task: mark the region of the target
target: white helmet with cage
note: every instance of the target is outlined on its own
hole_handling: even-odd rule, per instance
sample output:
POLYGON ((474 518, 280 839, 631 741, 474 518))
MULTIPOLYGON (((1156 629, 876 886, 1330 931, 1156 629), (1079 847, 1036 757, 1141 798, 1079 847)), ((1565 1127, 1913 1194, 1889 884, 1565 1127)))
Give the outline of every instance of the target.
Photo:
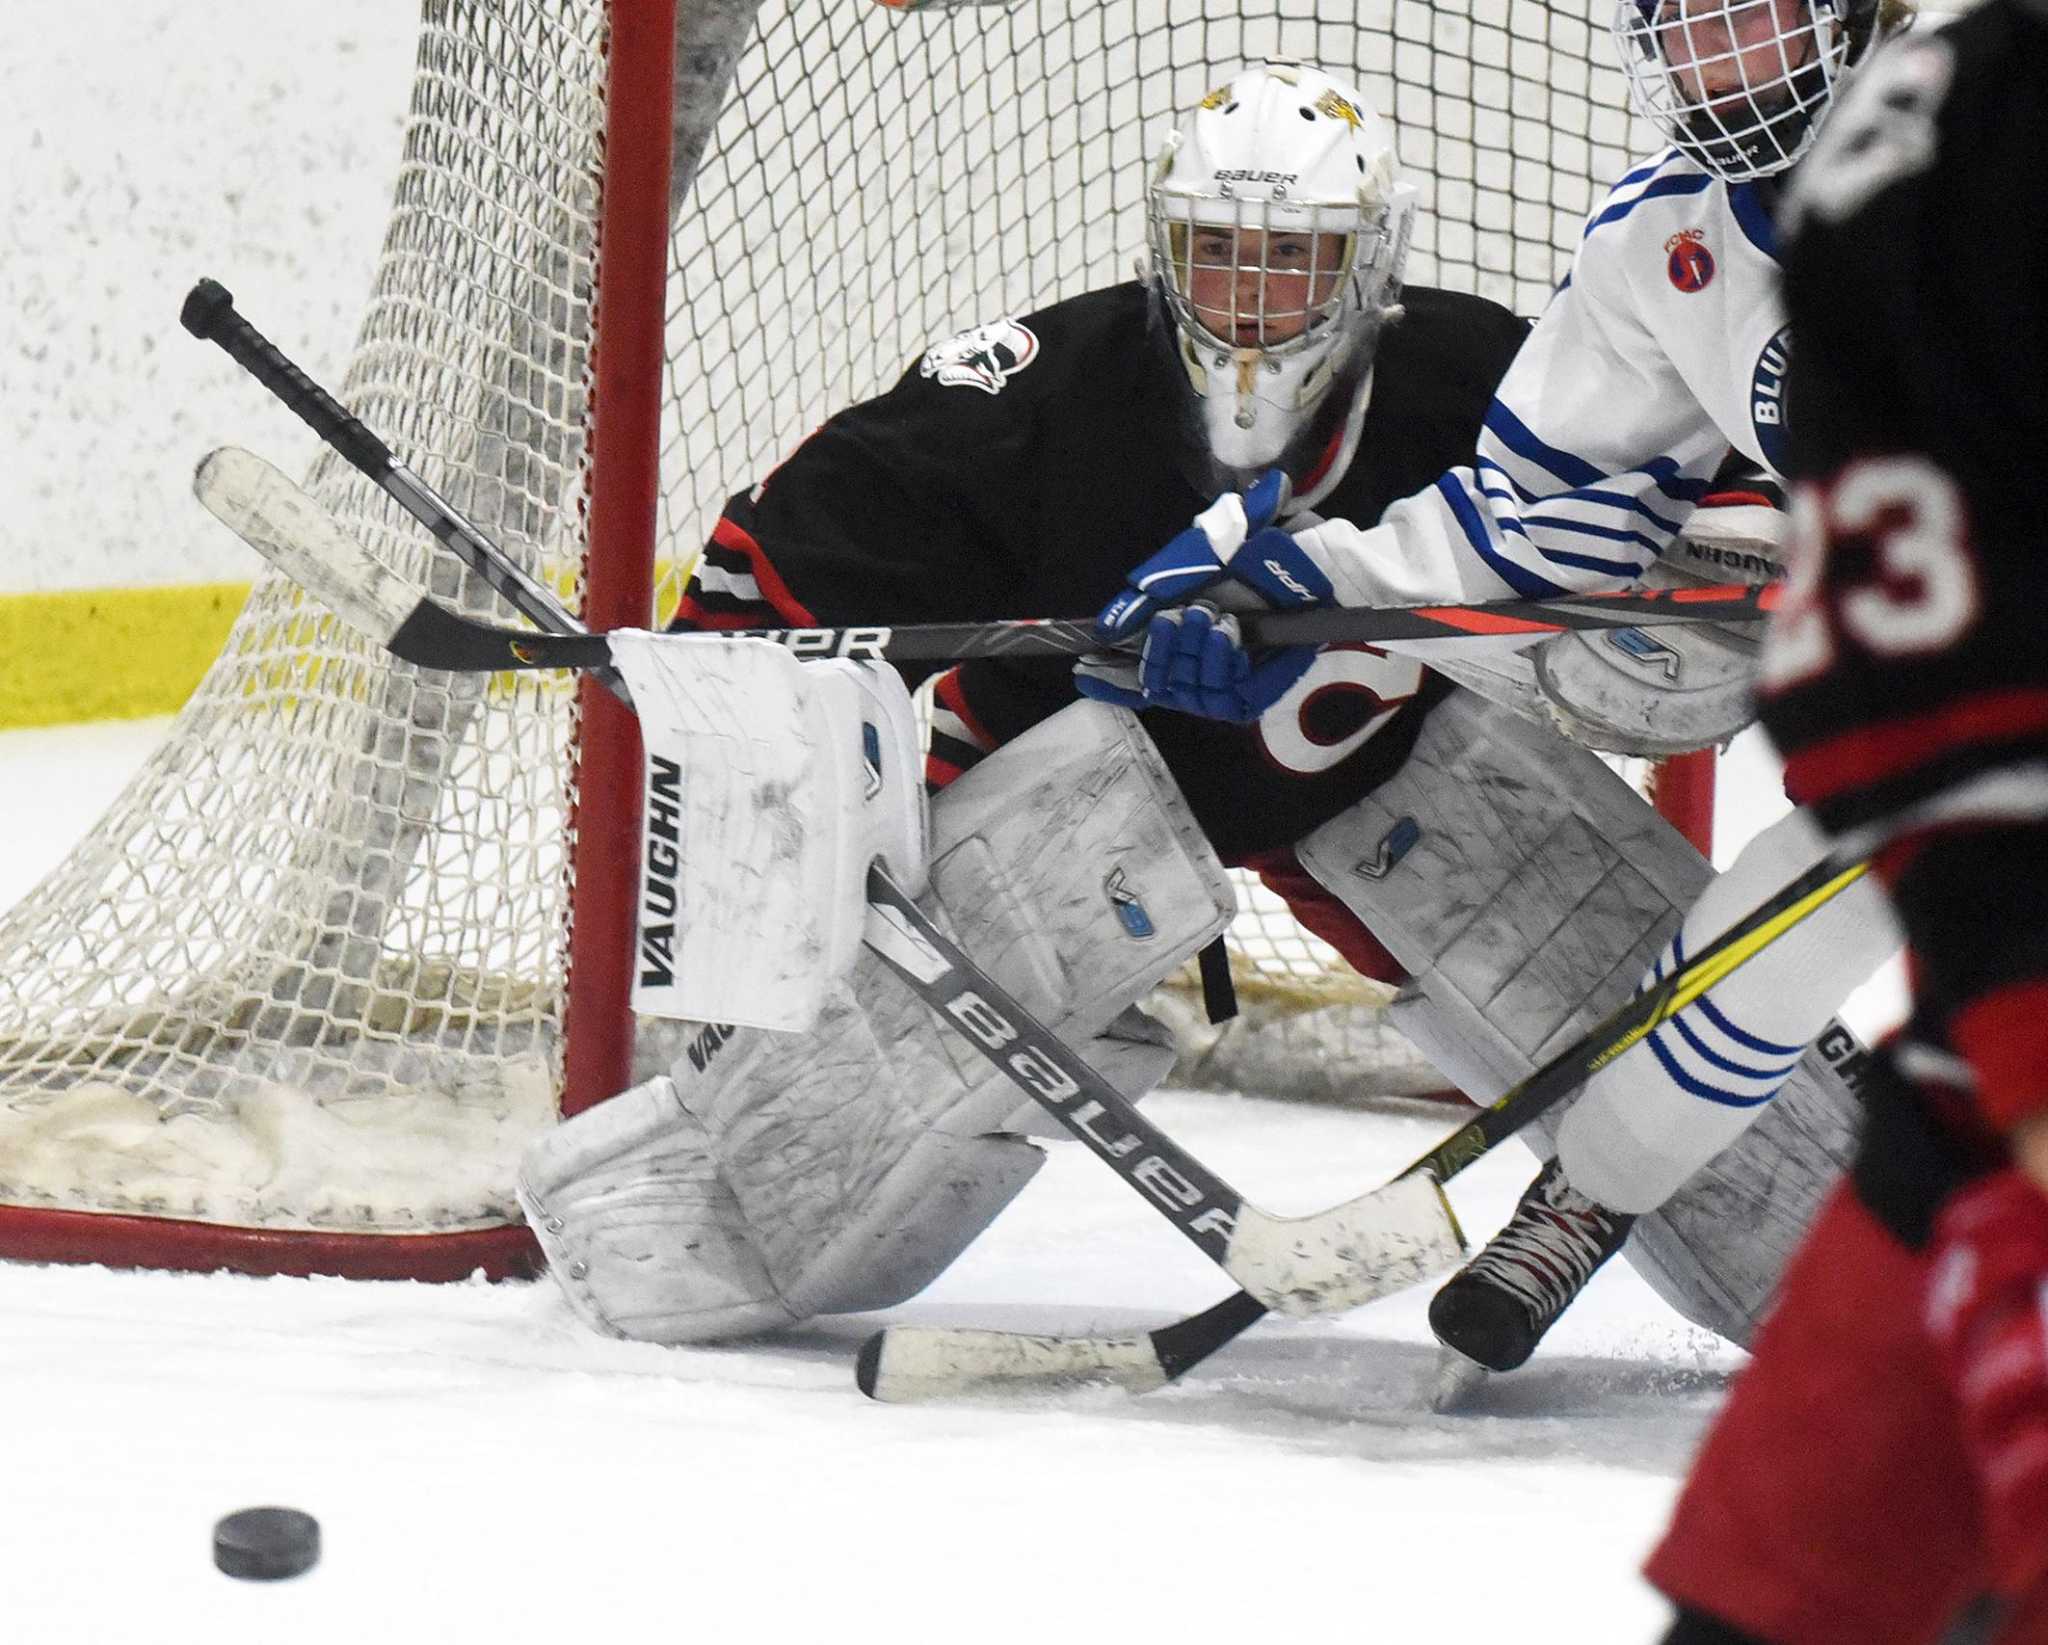
POLYGON ((1357 91, 1310 65, 1269 61, 1210 93, 1169 140, 1155 163, 1148 191, 1149 277, 1189 383, 1214 480, 1237 485, 1275 463, 1300 474, 1339 435, 1357 436, 1379 329, 1397 309, 1414 192, 1399 182, 1392 132, 1357 91))
POLYGON ((1711 173, 1730 182, 1747 181, 1789 169, 1808 148, 1842 78, 1860 59, 1877 31, 1879 0, 1618 0, 1613 26, 1635 105, 1673 144, 1711 173))

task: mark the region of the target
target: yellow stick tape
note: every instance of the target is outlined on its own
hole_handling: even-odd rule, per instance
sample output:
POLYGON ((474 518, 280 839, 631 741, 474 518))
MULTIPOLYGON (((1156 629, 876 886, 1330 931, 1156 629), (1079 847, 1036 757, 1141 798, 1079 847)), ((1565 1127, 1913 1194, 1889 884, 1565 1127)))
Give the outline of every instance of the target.
POLYGON ((171 713, 180 707, 217 656, 250 590, 247 582, 0 595, 0 730, 171 713))

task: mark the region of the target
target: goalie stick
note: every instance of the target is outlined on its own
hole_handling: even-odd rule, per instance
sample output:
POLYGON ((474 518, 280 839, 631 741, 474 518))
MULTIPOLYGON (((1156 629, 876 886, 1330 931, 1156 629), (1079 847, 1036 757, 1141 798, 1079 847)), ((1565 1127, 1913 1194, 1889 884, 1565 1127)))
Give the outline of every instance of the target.
MULTIPOLYGON (((1096 1336, 1064 1336, 949 1327, 889 1326, 869 1337, 858 1354, 855 1379, 863 1392, 880 1401, 901 1402, 1002 1390, 1021 1391, 1077 1383, 1108 1383, 1138 1394, 1166 1385, 1232 1341, 1271 1310, 1247 1288, 1201 1312, 1152 1331, 1096 1336)), ((1416 1160, 1382 1192, 1419 1178, 1440 1186, 1568 1096, 1584 1081, 1864 875, 1868 865, 1835 852, 1776 892, 1661 983, 1632 997, 1570 1046, 1416 1160)))
MULTIPOLYGON (((1459 1260, 1465 1246, 1447 1201, 1434 1181, 1420 1176, 1311 1216, 1285 1219, 1262 1212, 1177 1144, 1027 1011, 928 919, 877 862, 868 868, 865 942, 932 1010, 953 1024, 986 1059, 1116 1172, 1267 1309, 1300 1315, 1349 1308, 1431 1276, 1459 1260)), ((273 466, 236 448, 222 448, 202 462, 194 486, 209 510, 267 556, 276 543, 326 534, 350 541, 316 502, 273 466)), ((380 566, 364 587, 351 586, 328 557, 311 558, 316 592, 345 616, 382 598, 383 584, 402 585, 380 566)), ((577 621, 548 594, 536 589, 535 612, 558 630, 573 631, 577 621)))

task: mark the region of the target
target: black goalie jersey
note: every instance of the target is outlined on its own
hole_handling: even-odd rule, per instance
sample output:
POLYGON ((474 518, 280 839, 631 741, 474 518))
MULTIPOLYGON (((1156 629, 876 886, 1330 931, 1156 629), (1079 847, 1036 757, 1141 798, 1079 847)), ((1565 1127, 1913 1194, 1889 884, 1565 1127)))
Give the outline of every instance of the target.
MULTIPOLYGON (((730 500, 678 613, 678 625, 712 628, 1089 616, 1118 592, 1127 571, 1162 545, 1213 499, 1181 439, 1185 386, 1149 318, 1144 288, 1128 283, 974 330, 933 349, 887 393, 836 415, 758 486, 730 500)), ((1143 718, 1218 853, 1234 864, 1287 845, 1367 792, 1404 759, 1428 706, 1447 688, 1415 662, 1362 647, 1332 648, 1261 722, 1240 727, 1154 710, 1143 718)), ((1364 522, 1471 456, 1492 392, 1524 333, 1521 323, 1490 301, 1411 288, 1404 318, 1383 333, 1359 449, 1317 512, 1364 522)), ((940 679, 932 765, 941 780, 1076 699, 1067 660, 975 660, 940 679)))

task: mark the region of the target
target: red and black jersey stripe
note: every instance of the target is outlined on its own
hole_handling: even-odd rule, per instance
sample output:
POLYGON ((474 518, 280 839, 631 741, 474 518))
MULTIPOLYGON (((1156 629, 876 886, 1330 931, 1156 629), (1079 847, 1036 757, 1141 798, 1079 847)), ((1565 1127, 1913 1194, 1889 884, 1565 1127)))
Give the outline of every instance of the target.
POLYGON ((985 728, 966 701, 960 667, 948 670, 934 682, 926 763, 926 786, 935 793, 971 769, 999 745, 999 740, 985 728))
POLYGON ((815 616, 791 592, 756 538, 728 514, 719 520, 693 574, 671 626, 678 628, 725 630, 766 627, 807 627, 816 625, 815 616))

